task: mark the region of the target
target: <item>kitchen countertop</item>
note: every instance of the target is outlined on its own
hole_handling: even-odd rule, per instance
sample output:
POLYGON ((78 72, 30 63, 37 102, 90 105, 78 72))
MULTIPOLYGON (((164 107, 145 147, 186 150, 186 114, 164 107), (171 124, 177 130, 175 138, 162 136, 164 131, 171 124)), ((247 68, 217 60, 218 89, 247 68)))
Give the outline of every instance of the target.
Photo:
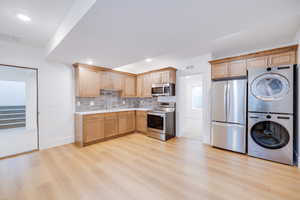
POLYGON ((117 112, 130 111, 148 111, 152 109, 148 108, 122 108, 120 109, 115 109, 99 110, 90 111, 80 112, 75 112, 75 114, 82 115, 96 114, 107 113, 117 112))

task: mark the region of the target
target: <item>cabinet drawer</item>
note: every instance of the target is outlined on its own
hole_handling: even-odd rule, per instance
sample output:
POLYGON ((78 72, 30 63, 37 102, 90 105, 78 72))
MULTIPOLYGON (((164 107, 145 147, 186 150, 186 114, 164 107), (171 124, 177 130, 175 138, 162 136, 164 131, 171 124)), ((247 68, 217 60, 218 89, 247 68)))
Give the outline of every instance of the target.
POLYGON ((118 114, 119 113, 105 113, 104 116, 106 118, 117 118, 118 114))
POLYGON ((136 111, 136 115, 138 116, 147 117, 147 115, 148 111, 136 111))
POLYGON ((99 119, 104 119, 104 114, 92 114, 90 115, 84 115, 83 118, 84 120, 99 119))

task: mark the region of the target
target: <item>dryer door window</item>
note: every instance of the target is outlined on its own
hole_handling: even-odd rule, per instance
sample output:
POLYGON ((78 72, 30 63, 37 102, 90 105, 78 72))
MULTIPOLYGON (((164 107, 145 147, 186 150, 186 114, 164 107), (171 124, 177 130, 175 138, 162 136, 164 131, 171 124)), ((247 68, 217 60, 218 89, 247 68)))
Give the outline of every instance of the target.
POLYGON ((256 124, 252 127, 251 132, 251 136, 254 141, 259 145, 265 148, 272 149, 279 149, 287 145, 290 139, 290 137, 288 131, 281 125, 275 122, 269 121, 264 121, 256 124))
POLYGON ((251 87, 251 93, 257 98, 264 101, 273 101, 282 99, 289 92, 289 88, 290 88, 289 82, 286 78, 281 75, 272 73, 267 73, 269 74, 264 74, 258 77, 252 82, 251 87))

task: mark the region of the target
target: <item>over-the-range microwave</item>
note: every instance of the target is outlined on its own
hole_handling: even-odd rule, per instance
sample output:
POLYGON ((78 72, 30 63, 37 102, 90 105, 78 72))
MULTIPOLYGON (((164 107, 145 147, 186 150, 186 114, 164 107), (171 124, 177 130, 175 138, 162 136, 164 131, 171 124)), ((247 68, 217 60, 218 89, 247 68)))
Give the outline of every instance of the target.
POLYGON ((164 84, 152 84, 152 92, 151 90, 152 96, 175 96, 175 84, 173 83, 166 83, 164 84))

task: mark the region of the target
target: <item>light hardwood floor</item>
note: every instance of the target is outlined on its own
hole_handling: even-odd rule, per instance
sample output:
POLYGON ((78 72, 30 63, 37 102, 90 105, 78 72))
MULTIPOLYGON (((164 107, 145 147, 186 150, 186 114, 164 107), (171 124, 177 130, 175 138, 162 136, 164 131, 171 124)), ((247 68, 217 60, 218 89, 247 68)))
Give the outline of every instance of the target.
POLYGON ((139 134, 134 134, 82 148, 78 148, 71 144, 58 147, 12 158, 0 160, 0 199, 44 200, 51 199, 62 199, 69 200, 86 199, 117 200, 122 199, 150 200, 166 199, 170 200, 201 199, 234 199, 251 200, 264 199, 277 200, 300 199, 300 172, 297 168, 258 159, 239 154, 216 149, 188 139, 173 139, 165 143, 147 137, 139 134))

